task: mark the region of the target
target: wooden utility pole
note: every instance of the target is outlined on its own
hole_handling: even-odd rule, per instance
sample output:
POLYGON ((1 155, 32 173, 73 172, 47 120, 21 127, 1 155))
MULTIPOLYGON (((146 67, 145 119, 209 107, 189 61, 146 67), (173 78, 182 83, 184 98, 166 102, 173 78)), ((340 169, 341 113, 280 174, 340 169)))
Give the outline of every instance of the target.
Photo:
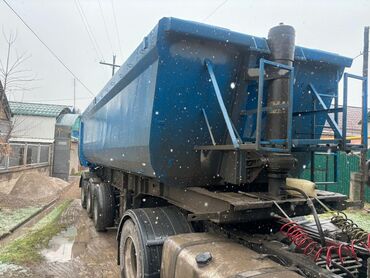
POLYGON ((116 67, 120 67, 120 66, 115 64, 116 59, 116 55, 113 55, 113 62, 111 63, 109 63, 101 61, 100 64, 105 65, 111 66, 112 68, 112 77, 115 73, 115 69, 116 67))
MULTIPOLYGON (((360 197, 362 205, 364 205, 365 201, 365 189, 367 182, 367 177, 368 173, 366 165, 367 157, 367 149, 363 149, 361 152, 361 167, 362 177, 361 181, 360 197)), ((363 77, 366 78, 368 77, 368 67, 369 45, 369 26, 368 26, 364 28, 364 38, 363 61, 363 77)), ((368 138, 364 138, 363 133, 364 135, 364 131, 365 125, 369 124, 367 118, 366 121, 362 123, 362 136, 361 136, 363 145, 367 145, 365 141, 366 140, 368 140, 368 138)), ((363 83, 362 92, 363 97, 364 99, 364 94, 367 89, 367 85, 368 83, 366 79, 363 83)), ((362 108, 367 110, 368 109, 367 104, 367 100, 366 98, 363 102, 364 107, 362 108)))

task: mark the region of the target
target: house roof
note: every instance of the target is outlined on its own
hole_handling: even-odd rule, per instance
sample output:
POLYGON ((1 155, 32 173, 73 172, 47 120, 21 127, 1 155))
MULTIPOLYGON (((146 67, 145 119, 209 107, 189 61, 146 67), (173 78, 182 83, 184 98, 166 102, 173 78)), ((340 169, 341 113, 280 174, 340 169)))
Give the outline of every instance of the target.
MULTIPOLYGON (((361 127, 362 109, 361 107, 349 106, 347 106, 347 136, 357 136, 361 135, 361 127)), ((338 114, 338 125, 341 129, 342 125, 342 114, 340 111, 338 114)), ((332 135, 335 133, 330 129, 326 129, 325 134, 326 135, 332 135)), ((325 125, 325 126, 329 126, 328 122, 326 120, 325 125)))
POLYGON ((11 110, 14 115, 26 115, 35 116, 52 117, 57 118, 60 114, 65 113, 71 113, 71 108, 68 106, 64 105, 46 104, 39 103, 35 103, 17 102, 11 101, 9 102, 10 108, 11 110))
MULTIPOLYGON (((361 122, 362 114, 362 107, 347 106, 347 135, 361 135, 361 125, 358 123, 361 122)), ((341 128, 342 125, 342 113, 339 113, 339 116, 338 123, 341 128)))
POLYGON ((64 126, 68 126, 72 128, 75 126, 77 121, 80 117, 80 115, 78 114, 61 114, 57 119, 57 120, 56 124, 59 125, 64 126))
POLYGON ((61 114, 57 119, 56 126, 60 126, 69 127, 71 131, 71 136, 73 140, 78 141, 79 136, 79 132, 81 119, 81 115, 79 114, 61 114))

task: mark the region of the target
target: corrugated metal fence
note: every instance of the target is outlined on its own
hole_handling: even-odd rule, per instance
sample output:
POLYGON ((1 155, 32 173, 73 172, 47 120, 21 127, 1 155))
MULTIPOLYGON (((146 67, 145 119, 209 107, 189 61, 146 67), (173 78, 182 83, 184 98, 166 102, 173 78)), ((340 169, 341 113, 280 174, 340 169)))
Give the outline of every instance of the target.
MULTIPOLYGON (((350 177, 350 172, 359 172, 359 156, 355 154, 347 154, 343 152, 338 152, 338 175, 336 184, 331 184, 327 185, 327 190, 344 194, 348 196, 349 195, 350 177)), ((315 182, 334 181, 334 155, 315 154, 315 182)), ((305 179, 310 180, 310 165, 306 166, 301 175, 301 178, 305 179)), ((370 188, 366 186, 366 198, 367 202, 370 202, 370 188)), ((318 185, 318 189, 325 189, 325 185, 318 185)), ((368 152, 368 159, 370 156, 370 152, 368 152)))

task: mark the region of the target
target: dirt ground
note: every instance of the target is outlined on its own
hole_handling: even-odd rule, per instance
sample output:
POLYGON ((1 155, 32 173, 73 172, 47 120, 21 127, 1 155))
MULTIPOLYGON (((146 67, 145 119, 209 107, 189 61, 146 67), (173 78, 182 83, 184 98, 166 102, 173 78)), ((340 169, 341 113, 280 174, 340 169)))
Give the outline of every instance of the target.
MULTIPOLYGON (((119 268, 116 263, 116 254, 117 250, 115 237, 116 231, 112 230, 104 233, 97 233, 94 228, 91 219, 88 218, 86 211, 81 208, 80 201, 80 193, 77 179, 75 179, 72 186, 65 191, 58 202, 71 199, 73 200, 68 207, 63 213, 59 221, 68 228, 62 231, 59 235, 54 237, 49 243, 49 247, 41 252, 44 257, 41 263, 32 264, 18 266, 14 265, 7 266, 5 270, 0 268, 0 277, 38 277, 42 278, 51 277, 105 277, 119 277, 119 268)), ((17 231, 18 234, 12 235, 7 241, 23 232, 17 231)), ((26 232, 27 227, 20 229, 26 232)))
POLYGON ((33 207, 37 206, 40 207, 50 202, 58 196, 63 189, 69 185, 69 183, 63 180, 46 176, 36 173, 27 173, 20 176, 16 182, 10 189, 8 194, 3 193, 5 192, 0 192, 0 208, 4 208, 15 209, 24 208, 33 206, 33 207))
MULTIPOLYGON (((43 257, 42 262, 38 262, 23 264, 0 264, 0 277, 13 278, 33 277, 42 278, 78 278, 83 277, 102 278, 119 277, 119 267, 116 263, 117 248, 117 244, 115 239, 116 231, 112 230, 102 233, 97 233, 94 228, 92 222, 80 205, 80 190, 78 186, 78 178, 74 177, 71 181, 71 185, 67 186, 55 204, 7 237, 0 241, 0 250, 10 244, 16 239, 27 233, 45 217, 51 213, 55 207, 67 200, 72 200, 62 214, 59 220, 58 224, 63 224, 64 229, 50 240, 47 248, 42 249, 40 252, 43 257)), ((369 219, 368 214, 365 210, 356 212, 348 211, 349 215, 361 223, 361 219, 369 219), (359 219, 355 218, 356 214, 361 214, 359 219)))

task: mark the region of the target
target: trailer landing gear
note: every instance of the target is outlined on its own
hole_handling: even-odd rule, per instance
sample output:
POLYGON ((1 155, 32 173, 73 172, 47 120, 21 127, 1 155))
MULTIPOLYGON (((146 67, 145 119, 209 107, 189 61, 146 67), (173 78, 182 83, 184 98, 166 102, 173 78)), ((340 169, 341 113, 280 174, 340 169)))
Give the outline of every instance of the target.
POLYGON ((118 254, 118 262, 120 265, 121 277, 129 278, 144 277, 159 277, 160 273, 162 252, 162 247, 165 240, 168 236, 184 233, 188 233, 192 232, 192 228, 180 210, 174 207, 158 207, 156 208, 144 208, 129 210, 124 214, 118 229, 117 239, 119 247, 118 254))

